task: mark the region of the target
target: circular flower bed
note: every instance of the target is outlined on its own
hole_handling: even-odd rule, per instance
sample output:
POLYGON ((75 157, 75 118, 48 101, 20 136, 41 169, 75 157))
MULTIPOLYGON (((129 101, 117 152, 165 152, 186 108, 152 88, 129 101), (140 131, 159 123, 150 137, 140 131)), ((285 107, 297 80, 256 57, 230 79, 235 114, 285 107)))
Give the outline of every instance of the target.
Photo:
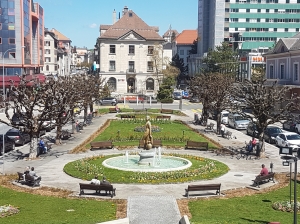
POLYGON ((2 205, 4 206, 0 206, 0 217, 2 218, 13 215, 19 213, 19 209, 11 205, 2 205))
MULTIPOLYGON (((286 212, 293 212, 294 210, 294 202, 293 200, 290 204, 290 201, 278 201, 272 204, 273 209, 286 212)), ((299 212, 300 210, 300 202, 297 202, 297 212, 299 212)))
MULTIPOLYGON (((134 131, 137 132, 145 132, 145 126, 138 126, 134 128, 134 131)), ((160 132, 161 131, 159 126, 152 125, 151 127, 151 131, 154 132, 160 132)))

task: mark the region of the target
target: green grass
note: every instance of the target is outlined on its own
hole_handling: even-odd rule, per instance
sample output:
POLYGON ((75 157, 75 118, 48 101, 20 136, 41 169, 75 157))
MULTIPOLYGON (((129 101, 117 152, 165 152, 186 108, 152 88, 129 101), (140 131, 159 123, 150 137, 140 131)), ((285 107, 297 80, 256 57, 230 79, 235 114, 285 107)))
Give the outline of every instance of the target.
MULTIPOLYGON (((161 130, 160 132, 152 132, 153 138, 162 140, 163 146, 178 147, 183 147, 186 145, 186 141, 189 140, 204 142, 209 142, 208 147, 214 149, 218 147, 208 140, 188 127, 187 125, 183 124, 179 121, 151 121, 151 125, 159 126, 161 130)), ((110 140, 113 141, 114 146, 138 146, 139 141, 142 137, 144 133, 133 131, 137 127, 145 125, 145 120, 141 120, 137 119, 136 121, 121 120, 117 121, 111 121, 110 126, 104 130, 101 134, 96 137, 93 141, 106 141, 110 140)), ((89 144, 85 147, 90 148, 89 144)))
POLYGON ((229 168, 224 164, 218 161, 213 160, 199 157, 195 156, 172 154, 172 155, 185 158, 192 162, 192 166, 189 168, 182 171, 164 172, 138 172, 124 171, 113 169, 108 168, 102 165, 102 162, 106 159, 113 157, 114 156, 105 156, 93 157, 82 160, 73 161, 65 165, 64 171, 71 176, 86 180, 91 180, 96 175, 101 176, 105 176, 110 182, 115 183, 147 183, 151 184, 168 183, 175 183, 184 182, 207 179, 212 179, 222 175, 228 172, 229 168), (209 165, 213 163, 213 167, 209 165))
MULTIPOLYGON (((189 208, 192 215, 191 223, 194 224, 243 224, 243 223, 247 224, 252 223, 263 224, 276 221, 282 223, 282 224, 293 223, 293 212, 284 212, 275 210, 272 208, 272 204, 277 201, 289 201, 289 187, 285 187, 268 193, 260 194, 249 196, 226 199, 198 200, 189 202, 189 208)), ((297 184, 297 191, 299 192, 300 188, 299 184, 297 184)), ((299 196, 297 200, 300 200, 299 196)), ((299 214, 298 217, 299 220, 299 214)))
POLYGON ((0 205, 10 204, 19 208, 20 212, 15 215, 1 219, 1 223, 12 224, 18 223, 27 224, 53 223, 58 224, 65 224, 69 223, 76 224, 90 224, 98 223, 116 219, 116 204, 110 201, 100 201, 84 199, 69 199, 46 196, 36 195, 21 192, 17 192, 0 186, 0 205), (75 211, 66 211, 71 209, 75 211))

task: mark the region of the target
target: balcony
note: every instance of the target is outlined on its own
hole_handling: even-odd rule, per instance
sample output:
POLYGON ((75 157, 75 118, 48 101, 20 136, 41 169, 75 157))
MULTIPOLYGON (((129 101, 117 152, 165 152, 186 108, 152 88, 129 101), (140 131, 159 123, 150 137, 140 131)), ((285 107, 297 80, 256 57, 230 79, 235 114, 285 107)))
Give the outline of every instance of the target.
POLYGON ((136 74, 136 70, 134 68, 130 68, 126 70, 126 73, 129 74, 136 74))

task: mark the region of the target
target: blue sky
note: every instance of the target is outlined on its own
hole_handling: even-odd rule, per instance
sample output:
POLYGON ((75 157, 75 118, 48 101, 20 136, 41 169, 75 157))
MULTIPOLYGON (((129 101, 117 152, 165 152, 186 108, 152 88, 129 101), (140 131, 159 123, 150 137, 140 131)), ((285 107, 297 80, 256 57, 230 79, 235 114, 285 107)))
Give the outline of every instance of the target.
POLYGON ((169 29, 170 23, 173 30, 176 29, 179 33, 186 29, 197 29, 198 13, 198 0, 178 1, 180 0, 153 0, 149 1, 145 0, 83 0, 33 0, 44 8, 45 27, 49 29, 54 28, 72 40, 72 46, 93 48, 99 35, 99 24, 112 25, 112 13, 115 8, 118 17, 118 12, 122 13, 124 6, 126 6, 133 11, 150 26, 159 26, 159 33, 161 36, 169 29))

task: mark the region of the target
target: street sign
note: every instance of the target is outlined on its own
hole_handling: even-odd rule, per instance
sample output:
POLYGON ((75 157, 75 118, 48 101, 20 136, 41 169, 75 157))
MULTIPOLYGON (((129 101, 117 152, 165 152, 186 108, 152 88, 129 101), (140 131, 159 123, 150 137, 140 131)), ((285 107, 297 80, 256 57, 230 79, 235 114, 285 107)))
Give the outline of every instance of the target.
POLYGON ((282 164, 284 166, 289 166, 290 162, 286 161, 283 161, 282 164))
POLYGON ((292 155, 293 153, 293 148, 291 147, 280 147, 279 154, 282 155, 282 154, 285 155, 292 155))

